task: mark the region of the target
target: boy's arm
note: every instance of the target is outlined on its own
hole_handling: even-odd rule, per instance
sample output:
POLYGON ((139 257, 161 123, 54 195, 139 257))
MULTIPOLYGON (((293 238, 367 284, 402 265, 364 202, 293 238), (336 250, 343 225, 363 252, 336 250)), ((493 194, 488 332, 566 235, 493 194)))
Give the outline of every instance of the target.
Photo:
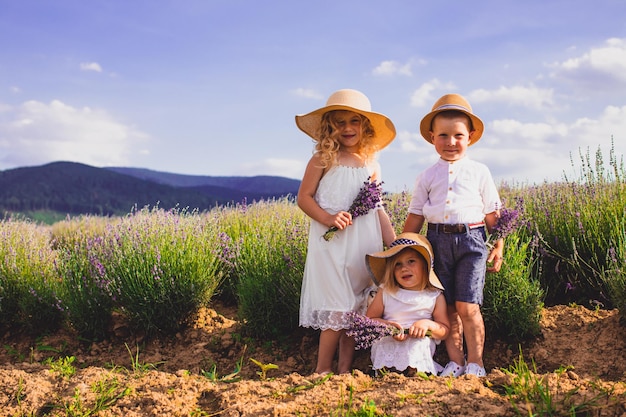
POLYGON ((403 233, 407 232, 420 233, 424 223, 425 219, 423 215, 413 214, 414 213, 409 213, 405 222, 403 230, 403 233))
MULTIPOLYGON (((492 265, 487 268, 487 272, 496 272, 500 271, 503 261, 504 239, 498 239, 493 245, 488 255, 487 263, 492 265)), ((485 216, 485 222, 489 233, 493 232, 497 223, 499 216, 499 210, 494 212, 490 213, 485 216)))

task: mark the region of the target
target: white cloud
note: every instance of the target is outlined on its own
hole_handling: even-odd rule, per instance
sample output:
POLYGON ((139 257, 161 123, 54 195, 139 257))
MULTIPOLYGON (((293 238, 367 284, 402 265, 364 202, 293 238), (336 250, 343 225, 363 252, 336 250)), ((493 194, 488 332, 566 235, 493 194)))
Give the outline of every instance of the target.
POLYGON ((573 123, 571 129, 580 138, 580 142, 596 148, 598 143, 610 143, 610 138, 614 139, 616 153, 620 155, 626 155, 626 105, 621 107, 613 106, 607 106, 597 120, 586 118, 580 118, 573 123))
POLYGON ((96 62, 85 62, 80 64, 80 69, 84 71, 89 71, 102 72, 102 67, 96 62))
POLYGON ((323 99, 324 97, 322 94, 312 89, 300 88, 295 89, 290 91, 297 96, 305 98, 316 99, 323 99))
POLYGON ((306 165, 305 161, 293 159, 269 158, 253 163, 243 164, 237 168, 238 175, 270 175, 281 176, 289 178, 299 179, 303 176, 306 165))
POLYGON ((399 147, 400 151, 405 152, 416 152, 420 151, 423 147, 418 146, 420 140, 423 140, 419 133, 414 133, 405 130, 398 132, 394 141, 394 148, 399 147))
POLYGON ((147 135, 131 126, 125 125, 115 120, 103 110, 95 110, 88 107, 75 108, 55 99, 48 104, 36 101, 28 101, 12 111, 2 113, 0 124, 0 164, 4 168, 38 164, 61 160, 79 162, 96 166, 117 165, 126 165, 135 144, 147 140, 147 135))
POLYGON ((377 67, 373 69, 372 73, 375 75, 388 76, 396 75, 396 74, 408 76, 412 76, 411 64, 409 63, 403 65, 396 61, 382 61, 377 67))
POLYGON ((471 92, 467 95, 467 99, 472 103, 496 102, 519 106, 537 110, 554 107, 554 93, 553 89, 543 89, 532 86, 529 87, 519 86, 508 87, 502 86, 495 90, 478 89, 471 92))
POLYGON ((569 129, 565 124, 533 123, 523 123, 519 121, 510 119, 503 119, 491 122, 488 127, 490 142, 503 146, 511 147, 515 148, 521 143, 528 147, 538 148, 545 146, 550 142, 554 143, 556 139, 561 140, 568 135, 569 129))
POLYGON ((419 88, 415 90, 411 96, 411 106, 416 107, 426 107, 430 109, 439 96, 435 97, 432 93, 437 90, 446 91, 454 90, 457 87, 452 83, 444 83, 435 78, 426 83, 422 84, 419 88))
POLYGON ((590 50, 577 57, 571 58, 562 62, 558 62, 551 65, 554 69, 553 78, 566 77, 573 79, 577 79, 594 78, 600 75, 622 83, 626 81, 626 39, 611 38, 606 40, 604 45, 590 50))

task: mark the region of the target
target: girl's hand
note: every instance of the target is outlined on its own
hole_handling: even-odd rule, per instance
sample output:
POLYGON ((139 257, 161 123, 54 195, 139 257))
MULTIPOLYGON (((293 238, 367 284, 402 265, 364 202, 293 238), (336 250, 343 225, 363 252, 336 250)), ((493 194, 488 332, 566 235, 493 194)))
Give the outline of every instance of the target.
POLYGON ((342 230, 348 226, 352 224, 352 218, 351 214, 345 211, 340 211, 332 217, 332 223, 327 226, 331 227, 335 227, 340 230, 342 230))
POLYGON ((395 327, 399 330, 399 334, 394 335, 393 338, 398 341, 402 341, 407 340, 408 336, 404 331, 403 327, 398 323, 394 322, 389 322, 389 324, 395 327))
POLYGON ((430 329, 429 322, 431 320, 419 320, 414 322, 408 330, 408 336, 415 338, 421 338, 426 337, 427 333, 430 329))

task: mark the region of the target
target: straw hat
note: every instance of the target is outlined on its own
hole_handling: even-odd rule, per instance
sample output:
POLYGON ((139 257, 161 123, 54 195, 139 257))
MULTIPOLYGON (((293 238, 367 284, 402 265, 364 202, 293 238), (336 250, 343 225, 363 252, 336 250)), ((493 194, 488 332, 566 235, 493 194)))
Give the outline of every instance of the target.
POLYGON ((323 114, 330 111, 337 110, 345 110, 354 112, 366 116, 370 121, 375 133, 373 141, 379 150, 384 148, 395 138, 396 132, 395 127, 391 120, 385 115, 371 111, 371 105, 369 99, 362 93, 356 90, 350 89, 343 89, 335 92, 329 97, 325 106, 307 114, 295 116, 296 123, 299 129, 317 141, 319 140, 319 130, 323 114))
POLYGON ((429 280, 432 285, 439 289, 444 290, 443 286, 433 270, 434 263, 434 259, 432 247, 429 241, 421 234, 407 232, 399 235, 390 245, 389 249, 384 251, 366 255, 366 261, 369 271, 375 277, 375 282, 380 283, 384 277, 387 259, 395 255, 406 248, 412 248, 421 254, 427 262, 429 266, 429 280))
POLYGON ((472 113, 472 109, 468 101, 460 95, 456 94, 447 94, 438 99, 432 107, 432 111, 425 116, 421 121, 420 126, 421 135, 430 143, 432 143, 430 132, 432 128, 432 122, 435 116, 443 111, 454 110, 465 113, 471 120, 473 126, 474 132, 471 139, 470 145, 475 144, 480 138, 484 130, 484 125, 481 119, 472 113))

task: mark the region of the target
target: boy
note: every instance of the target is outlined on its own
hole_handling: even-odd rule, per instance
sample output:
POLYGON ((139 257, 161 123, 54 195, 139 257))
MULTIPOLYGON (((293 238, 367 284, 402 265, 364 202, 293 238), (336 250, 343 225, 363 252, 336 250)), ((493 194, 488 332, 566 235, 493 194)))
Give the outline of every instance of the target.
POLYGON ((466 99, 458 94, 447 94, 440 98, 420 123, 421 134, 428 142, 433 144, 440 158, 435 164, 418 175, 403 231, 419 233, 424 223, 428 223, 427 237, 433 246, 435 261, 435 272, 444 286, 451 331, 445 342, 450 361, 439 376, 459 376, 463 374, 485 376, 483 354, 485 333, 483 320, 480 309, 483 299, 483 290, 486 271, 497 272, 501 268, 504 242, 501 238, 487 254, 485 226, 490 233, 496 224, 502 204, 496 187, 489 170, 485 165, 471 160, 466 155, 467 147, 479 141, 484 129, 483 122, 475 115, 466 99), (464 336, 467 348, 467 363, 463 351, 464 336), (486 264, 494 262, 488 269, 486 264))

